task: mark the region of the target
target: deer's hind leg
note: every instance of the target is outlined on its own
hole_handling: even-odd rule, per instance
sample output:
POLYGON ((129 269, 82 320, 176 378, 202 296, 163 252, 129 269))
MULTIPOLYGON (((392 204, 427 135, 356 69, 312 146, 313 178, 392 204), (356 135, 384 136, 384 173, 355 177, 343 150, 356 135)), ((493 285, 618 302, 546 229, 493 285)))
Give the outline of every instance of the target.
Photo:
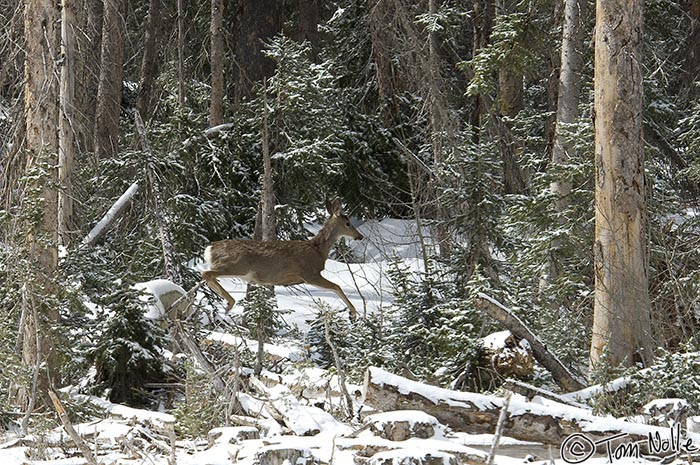
POLYGON ((224 289, 218 281, 217 278, 218 275, 212 271, 203 271, 202 274, 203 279, 207 282, 208 285, 213 291, 227 302, 227 311, 230 311, 236 303, 235 299, 224 289))

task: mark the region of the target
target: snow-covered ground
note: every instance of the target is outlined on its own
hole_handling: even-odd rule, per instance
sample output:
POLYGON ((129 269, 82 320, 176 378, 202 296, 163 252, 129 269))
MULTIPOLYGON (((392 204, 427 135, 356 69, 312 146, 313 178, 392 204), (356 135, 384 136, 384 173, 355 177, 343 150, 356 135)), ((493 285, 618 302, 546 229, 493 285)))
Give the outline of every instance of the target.
MULTIPOLYGON (((426 413, 405 411, 371 414, 373 409, 362 405, 361 386, 348 385, 347 390, 354 404, 354 411, 363 413, 349 421, 343 413, 344 400, 338 375, 310 365, 302 351, 290 346, 265 344, 265 352, 289 363, 283 374, 265 372, 249 380, 251 386, 257 387, 257 395, 241 394, 239 400, 249 411, 257 411, 260 415, 239 418, 238 423, 251 423, 245 426, 213 428, 207 438, 175 439, 173 430, 176 418, 165 412, 153 412, 116 405, 101 399, 84 396, 65 390, 63 395, 72 395, 75 401, 90 403, 102 412, 94 421, 75 426, 101 463, 110 464, 186 465, 245 464, 277 465, 314 464, 364 464, 377 465, 486 463, 494 436, 451 432, 426 413), (377 432, 387 423, 404 421, 410 424, 431 424, 431 434, 422 433, 401 441, 385 439, 377 432)), ((324 276, 342 287, 361 315, 391 302, 391 287, 387 274, 391 262, 400 259, 404 268, 417 271, 423 267, 415 222, 395 220, 367 221, 358 228, 366 237, 365 241, 348 243, 359 263, 348 264, 328 259, 324 276)), ((86 463, 62 428, 58 427, 47 433, 21 437, 16 433, 0 433, 0 465, 26 464, 69 465, 86 463)), ((343 308, 343 303, 336 295, 328 291, 302 285, 275 288, 279 309, 288 310, 286 320, 304 332, 317 312, 319 300, 335 308, 343 308)), ((524 463, 526 456, 529 462, 565 464, 556 449, 503 437, 494 464, 508 465, 524 463)), ((258 343, 216 329, 206 339, 220 343, 253 349, 258 343)), ((180 287, 161 279, 140 286, 156 295, 184 292, 180 287)), ((245 295, 245 283, 230 279, 222 279, 223 285, 239 303, 245 295)), ((146 310, 147 317, 156 319, 163 314, 163 305, 158 303, 146 310)), ((599 464, 608 463, 604 456, 598 455, 585 463, 599 464)), ((487 340, 497 345, 498 334, 487 340)), ((629 459, 621 458, 614 463, 630 463, 629 459)), ((232 312, 241 312, 238 304, 232 312)))

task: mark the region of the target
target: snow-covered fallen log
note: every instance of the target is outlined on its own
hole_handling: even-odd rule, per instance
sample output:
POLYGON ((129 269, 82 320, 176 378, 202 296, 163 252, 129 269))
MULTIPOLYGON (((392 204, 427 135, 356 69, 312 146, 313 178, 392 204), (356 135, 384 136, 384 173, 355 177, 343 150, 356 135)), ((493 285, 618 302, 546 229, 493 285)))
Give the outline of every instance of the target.
MULTIPOLYGON (((453 391, 424 384, 395 375, 378 368, 372 367, 366 372, 364 388, 364 403, 380 411, 403 410, 421 410, 435 417, 442 423, 457 431, 476 434, 494 433, 505 400, 500 397, 467 392, 453 391)), ((614 418, 593 415, 589 410, 578 408, 543 399, 542 403, 532 402, 519 395, 513 395, 510 402, 509 415, 503 434, 516 439, 558 445, 576 433, 582 433, 593 441, 607 439, 619 434, 623 441, 647 440, 649 433, 664 439, 669 438, 670 429, 633 423, 614 418)), ((700 446, 700 435, 689 434, 688 438, 700 446)))
MULTIPOLYGON (((605 383, 593 385, 577 391, 567 393, 562 396, 567 399, 580 402, 584 402, 599 396, 626 390, 633 379, 633 375, 626 375, 612 380, 605 383)), ((700 359, 700 352, 687 352, 689 353, 674 354, 674 357, 677 357, 684 362, 691 363, 700 359)), ((659 369, 653 366, 639 370, 634 375, 635 378, 641 380, 652 376, 659 369)))

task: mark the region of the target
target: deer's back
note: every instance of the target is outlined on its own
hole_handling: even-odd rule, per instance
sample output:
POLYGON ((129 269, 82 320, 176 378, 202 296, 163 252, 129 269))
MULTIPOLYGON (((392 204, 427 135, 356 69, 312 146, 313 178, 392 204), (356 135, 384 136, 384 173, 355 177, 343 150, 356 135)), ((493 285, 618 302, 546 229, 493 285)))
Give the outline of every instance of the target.
POLYGON ((325 259, 317 248, 308 241, 264 241, 242 240, 224 240, 211 243, 205 251, 205 258, 211 270, 220 276, 230 276, 237 277, 249 282, 259 284, 284 285, 301 284, 307 276, 318 274, 323 270, 325 259))

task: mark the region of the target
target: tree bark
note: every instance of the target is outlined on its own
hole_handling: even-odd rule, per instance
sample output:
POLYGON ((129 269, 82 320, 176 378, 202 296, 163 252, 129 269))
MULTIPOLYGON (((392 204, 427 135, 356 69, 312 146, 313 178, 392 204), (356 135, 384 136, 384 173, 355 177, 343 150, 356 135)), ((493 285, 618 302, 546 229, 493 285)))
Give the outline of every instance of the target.
MULTIPOLYGON (((495 14, 495 5, 494 0, 473 0, 474 22, 473 28, 474 32, 472 54, 474 57, 481 48, 485 47, 489 42, 495 14)), ((472 132, 472 140, 475 144, 479 143, 481 136, 482 116, 488 111, 481 95, 478 94, 473 96, 473 101, 470 116, 470 124, 472 132)))
POLYGON ((76 143, 75 130, 77 123, 75 116, 76 101, 75 96, 75 85, 77 62, 75 53, 76 49, 74 31, 77 27, 74 5, 74 0, 61 0, 61 54, 62 58, 60 76, 60 96, 58 166, 58 180, 60 188, 58 192, 58 228, 59 240, 65 246, 72 242, 71 232, 74 228, 72 219, 73 213, 73 197, 72 180, 73 166, 76 155, 76 143))
POLYGON ((681 85, 687 89, 688 94, 687 99, 696 99, 700 93, 700 89, 698 85, 693 85, 700 77, 700 0, 689 0, 688 2, 684 2, 690 19, 690 27, 685 46, 680 49, 684 51, 684 58, 682 62, 680 79, 681 85))
POLYGON ((158 51, 157 42, 158 30, 157 25, 160 20, 160 0, 150 0, 145 32, 144 39, 143 53, 140 74, 139 86, 136 107, 143 119, 148 121, 151 110, 153 87, 158 70, 157 51, 158 51))
POLYGON ((238 34, 236 38, 236 62, 238 69, 238 80, 235 90, 235 101, 239 102, 251 98, 253 94, 254 86, 261 83, 263 79, 271 77, 274 73, 275 65, 273 61, 262 54, 263 43, 273 38, 281 29, 284 17, 284 12, 277 0, 260 0, 253 2, 247 1, 239 2, 239 8, 237 16, 238 24, 238 34))
MULTIPOLYGON (((50 0, 29 0, 25 2, 24 18, 26 47, 24 75, 25 79, 24 89, 26 124, 27 172, 34 181, 29 181, 28 192, 40 206, 39 215, 28 226, 27 242, 28 260, 32 267, 22 301, 24 318, 23 335, 23 363, 29 367, 36 367, 46 362, 46 369, 42 369, 38 374, 36 390, 43 394, 55 378, 55 359, 52 355, 53 342, 48 325, 58 321, 57 311, 51 306, 46 304, 44 296, 52 295, 55 288, 52 281, 58 267, 58 201, 56 188, 58 157, 59 84, 54 66, 58 60, 59 44, 57 27, 59 16, 57 4, 50 0)), ((27 406, 29 398, 25 392, 18 401, 27 406)))
MULTIPOLYGON (((523 92, 523 77, 522 73, 515 71, 507 63, 498 70, 498 91, 496 123, 497 131, 501 133, 498 137, 503 166, 503 183, 505 194, 524 194, 527 190, 527 183, 522 169, 519 165, 518 159, 522 152, 522 145, 512 135, 512 124, 501 117, 515 118, 524 107, 523 92), (508 137, 501 137, 505 133, 508 137)), ((499 15, 509 14, 516 10, 515 4, 510 0, 500 2, 499 15)))
POLYGON ((387 127, 392 126, 398 115, 398 103, 396 97, 396 87, 398 83, 397 72, 391 59, 390 41, 387 26, 392 21, 392 15, 387 6, 387 2, 380 0, 374 0, 370 3, 367 21, 372 45, 372 59, 374 63, 375 77, 377 85, 378 96, 380 100, 382 114, 384 122, 387 127))
MULTIPOLYGON (((579 112, 578 108, 581 89, 581 76, 583 68, 583 48, 586 35, 583 23, 587 14, 587 0, 565 0, 565 5, 561 52, 561 59, 558 88, 557 111, 553 151, 551 165, 561 165, 567 163, 575 151, 574 146, 566 135, 565 125, 575 123, 579 117, 579 112)), ((557 211, 562 212, 567 202, 566 196, 572 191, 570 181, 564 180, 557 180, 552 182, 551 189, 557 196, 555 206, 557 211)))
POLYGON ((265 84, 263 88, 263 94, 262 143, 263 173, 262 184, 261 213, 261 240, 266 241, 272 241, 277 239, 275 211, 275 200, 271 156, 269 144, 269 114, 267 104, 267 88, 265 84))
POLYGON ((80 126, 78 142, 80 148, 86 151, 94 152, 95 146, 94 136, 95 128, 96 104, 99 86, 102 32, 103 8, 103 0, 85 0, 83 4, 86 17, 82 33, 75 36, 78 48, 84 51, 78 56, 82 62, 80 68, 82 72, 79 81, 78 87, 81 91, 76 94, 79 110, 76 117, 80 118, 80 126))
POLYGON ((595 243, 594 247, 595 291, 594 314, 590 357, 593 369, 604 363, 611 367, 630 366, 639 361, 648 364, 653 357, 646 255, 647 251, 644 170, 643 163, 642 112, 643 108, 641 58, 642 20, 643 1, 598 0, 596 7, 595 53, 595 243))
POLYGON ((102 159, 111 157, 117 153, 118 149, 119 124, 123 70, 123 63, 126 29, 125 21, 127 5, 126 0, 104 0, 104 5, 101 50, 101 65, 97 96, 94 133, 95 154, 102 159))
POLYGON ((308 41, 312 48, 313 55, 312 59, 316 62, 319 44, 319 40, 318 25, 320 21, 320 13, 319 0, 298 0, 298 19, 296 39, 301 42, 308 41))
POLYGON ((178 103, 181 109, 184 108, 185 102, 184 67, 185 28, 184 24, 185 20, 184 14, 185 16, 184 0, 177 0, 177 23, 178 29, 177 38, 178 64, 177 68, 178 74, 178 103))
POLYGON ((211 43, 211 90, 209 124, 211 126, 216 126, 223 123, 224 72, 224 51, 223 28, 224 0, 211 0, 211 21, 210 25, 211 43))

